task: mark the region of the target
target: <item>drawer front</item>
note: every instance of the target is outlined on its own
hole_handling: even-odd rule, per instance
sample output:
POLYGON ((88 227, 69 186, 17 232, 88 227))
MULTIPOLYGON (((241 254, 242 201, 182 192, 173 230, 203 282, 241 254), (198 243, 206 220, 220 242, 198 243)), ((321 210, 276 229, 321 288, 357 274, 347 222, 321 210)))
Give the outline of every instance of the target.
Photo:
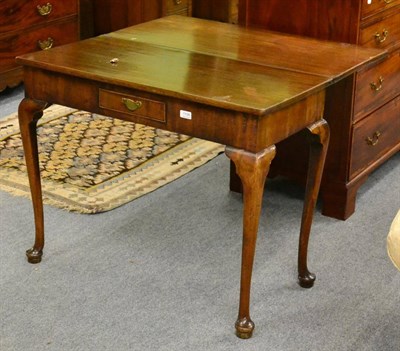
POLYGON ((190 0, 166 0, 166 14, 169 15, 175 14, 186 15, 190 15, 190 0))
POLYGON ((3 38, 0 41, 0 59, 2 66, 2 70, 12 69, 17 66, 15 62, 15 58, 16 56, 46 48, 47 47, 52 46, 52 47, 72 42, 78 40, 79 34, 77 21, 59 23, 34 30, 28 31, 21 35, 21 33, 16 33, 3 38))
POLYGON ((399 50, 394 53, 386 60, 377 66, 360 73, 357 75, 354 106, 354 121, 356 121, 367 115, 391 99, 400 94, 400 52, 399 50))
POLYGON ((398 5, 400 5, 400 0, 363 0, 362 5, 362 12, 361 14, 362 18, 365 18, 378 13, 388 8, 398 5))
POLYGON ((359 122, 354 126, 353 139, 350 168, 350 180, 371 164, 383 156, 395 146, 400 143, 400 97, 397 97, 370 116, 359 122))
POLYGON ((126 94, 100 89, 99 92, 99 107, 103 109, 114 111, 126 115, 131 115, 146 119, 162 122, 166 122, 166 107, 164 102, 148 99, 138 96, 126 94))
POLYGON ((393 46, 397 45, 400 40, 400 11, 398 11, 395 14, 385 18, 381 21, 364 28, 361 30, 359 44, 369 47, 379 48, 386 49, 390 50, 393 46))
POLYGON ((0 33, 15 31, 32 26, 33 25, 42 23, 70 15, 77 15, 78 11, 78 1, 74 0, 73 1, 51 0, 35 0, 31 1, 13 0, 7 1, 0 1, 0 33))

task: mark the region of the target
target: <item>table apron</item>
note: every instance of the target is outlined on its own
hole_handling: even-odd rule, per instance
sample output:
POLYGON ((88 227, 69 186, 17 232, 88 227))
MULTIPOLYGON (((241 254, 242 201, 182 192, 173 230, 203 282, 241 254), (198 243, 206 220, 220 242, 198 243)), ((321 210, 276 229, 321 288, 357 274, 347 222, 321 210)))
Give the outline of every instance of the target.
POLYGON ((26 96, 33 99, 66 106, 167 130, 219 143, 252 152, 258 152, 290 136, 323 118, 325 91, 321 90, 310 95, 282 109, 260 116, 208 105, 171 96, 166 96, 118 86, 114 83, 99 82, 65 75, 49 71, 24 67, 24 79, 26 96), (140 108, 133 112, 123 104, 123 98, 130 100, 134 104, 139 102, 140 108), (121 97, 120 107, 115 100, 109 103, 109 98, 114 99, 121 97), (106 97, 100 101, 102 95, 106 97))

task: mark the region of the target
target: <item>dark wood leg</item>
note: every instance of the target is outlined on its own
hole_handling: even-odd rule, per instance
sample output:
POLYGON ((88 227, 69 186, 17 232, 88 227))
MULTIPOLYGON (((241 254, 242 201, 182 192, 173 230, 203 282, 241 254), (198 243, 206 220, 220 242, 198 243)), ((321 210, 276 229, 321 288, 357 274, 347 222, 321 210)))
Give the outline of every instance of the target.
POLYGON ((230 180, 229 185, 230 191, 234 192, 241 193, 243 192, 242 185, 240 178, 237 174, 236 171, 236 167, 233 161, 231 159, 230 164, 230 180))
POLYGON ((244 204, 243 217, 243 237, 240 294, 239 314, 235 326, 237 336, 245 339, 251 337, 254 329, 254 324, 250 317, 250 300, 251 280, 254 258, 258 227, 265 181, 269 170, 270 164, 275 155, 275 146, 272 146, 256 154, 228 147, 225 150, 226 155, 234 162, 237 174, 240 177, 243 188, 243 200, 244 204))
POLYGON ((313 216, 321 181, 330 135, 328 125, 325 120, 321 120, 312 125, 308 128, 310 143, 310 153, 305 196, 299 241, 298 264, 298 280, 301 287, 308 288, 313 286, 315 279, 315 275, 309 272, 307 266, 307 255, 309 238, 313 216))
POLYGON ((43 110, 47 105, 46 103, 25 98, 20 103, 18 111, 18 115, 26 162, 30 186, 34 213, 35 227, 35 242, 33 247, 25 252, 29 263, 39 263, 41 260, 44 244, 44 226, 43 209, 41 185, 39 164, 37 140, 37 134, 36 130, 37 122, 43 115, 43 110))

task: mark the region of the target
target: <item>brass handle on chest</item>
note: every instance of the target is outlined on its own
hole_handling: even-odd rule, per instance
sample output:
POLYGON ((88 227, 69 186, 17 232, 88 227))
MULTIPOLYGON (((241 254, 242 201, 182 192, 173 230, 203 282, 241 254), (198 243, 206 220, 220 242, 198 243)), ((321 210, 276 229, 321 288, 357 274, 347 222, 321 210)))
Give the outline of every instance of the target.
POLYGON ((381 132, 379 131, 375 131, 372 137, 368 137, 365 139, 368 145, 373 146, 377 145, 379 141, 379 137, 381 136, 381 132))
POLYGON ((387 38, 389 33, 388 30, 385 29, 381 32, 383 33, 376 33, 374 36, 375 40, 377 44, 383 43, 387 38))
POLYGON ((378 80, 378 83, 372 82, 370 84, 371 89, 376 92, 382 89, 383 83, 384 80, 382 76, 380 76, 378 80))
POLYGON ((182 0, 174 0, 174 1, 176 5, 180 5, 182 2, 182 0))
POLYGON ((142 106, 142 102, 137 100, 135 101, 131 99, 126 98, 122 98, 122 102, 128 110, 133 111, 137 110, 138 109, 142 106))
POLYGON ((40 40, 38 41, 38 45, 41 50, 46 50, 51 49, 54 43, 54 39, 50 37, 47 39, 42 41, 40 40))
POLYGON ((45 4, 47 5, 37 5, 37 8, 39 15, 44 16, 46 16, 50 14, 52 10, 52 5, 49 3, 45 4))

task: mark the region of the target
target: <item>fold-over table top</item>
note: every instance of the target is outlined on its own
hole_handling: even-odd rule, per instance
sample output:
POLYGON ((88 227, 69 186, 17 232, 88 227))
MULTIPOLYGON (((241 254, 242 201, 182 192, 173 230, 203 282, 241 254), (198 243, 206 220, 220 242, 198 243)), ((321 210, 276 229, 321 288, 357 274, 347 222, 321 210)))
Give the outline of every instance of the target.
POLYGON ((234 25, 180 16, 170 16, 141 24, 115 32, 43 51, 18 57, 17 62, 22 65, 130 88, 207 104, 213 106, 259 115, 263 115, 303 98, 366 66, 385 58, 387 52, 347 44, 331 42, 242 27, 234 25))

